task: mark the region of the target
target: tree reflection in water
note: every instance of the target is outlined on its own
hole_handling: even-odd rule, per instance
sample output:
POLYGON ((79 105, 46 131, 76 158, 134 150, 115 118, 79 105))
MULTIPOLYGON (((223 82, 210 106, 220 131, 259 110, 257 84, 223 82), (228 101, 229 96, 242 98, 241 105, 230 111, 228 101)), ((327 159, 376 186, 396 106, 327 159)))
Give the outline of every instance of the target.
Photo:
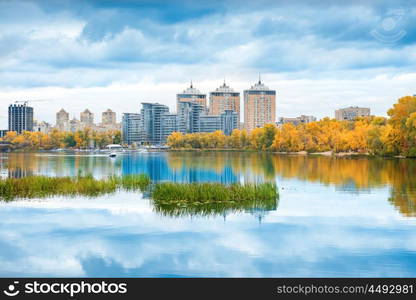
POLYGON ((168 161, 172 168, 204 168, 220 170, 227 165, 231 166, 234 173, 240 174, 248 181, 273 181, 277 178, 291 178, 336 186, 338 190, 358 193, 363 191, 367 192, 375 188, 390 187, 390 196, 387 200, 405 216, 412 217, 416 216, 416 160, 359 156, 343 157, 330 157, 315 155, 282 155, 263 153, 233 152, 199 152, 195 153, 185 152, 175 152, 169 154, 168 161))
MULTIPOLYGON (((76 176, 79 169, 85 174, 90 173, 99 176, 114 174, 147 173, 153 181, 171 181, 186 182, 205 181, 209 182, 216 181, 228 184, 235 182, 258 182, 267 181, 274 182, 280 178, 290 178, 323 184, 336 187, 337 191, 358 193, 369 192, 373 189, 390 187, 390 196, 387 200, 399 211, 405 216, 412 217, 416 216, 416 159, 405 159, 362 157, 337 157, 290 155, 281 155, 266 153, 244 152, 169 152, 138 155, 132 155, 120 156, 115 162, 106 157, 94 156, 81 156, 53 155, 30 153, 24 153, 0 154, 2 174, 7 174, 12 177, 20 177, 29 175, 76 176)), ((211 212, 221 212, 218 207, 202 207, 188 208, 188 210, 205 214, 211 212)), ((181 213, 175 208, 169 208, 172 214, 181 213)), ((225 210, 237 209, 228 206, 225 210)))

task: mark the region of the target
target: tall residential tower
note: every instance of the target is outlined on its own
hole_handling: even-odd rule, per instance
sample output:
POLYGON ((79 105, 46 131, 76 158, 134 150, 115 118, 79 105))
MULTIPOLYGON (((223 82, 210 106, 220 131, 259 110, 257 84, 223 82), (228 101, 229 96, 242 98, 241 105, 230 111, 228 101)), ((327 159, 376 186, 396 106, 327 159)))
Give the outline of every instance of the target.
POLYGON ((206 95, 207 94, 202 94, 198 89, 194 88, 192 83, 191 81, 190 87, 185 90, 181 93, 177 94, 177 112, 179 111, 180 107, 179 108, 181 102, 190 102, 200 104, 205 110, 207 106, 206 95))
POLYGON ((259 77, 259 81, 253 86, 249 89, 244 91, 244 125, 246 130, 250 131, 256 128, 261 127, 268 123, 275 124, 276 120, 276 91, 270 89, 262 83, 259 77))
POLYGON ((70 130, 69 113, 68 113, 63 109, 60 110, 60 111, 56 113, 56 129, 60 131, 65 132, 70 130))
POLYGON ((161 120, 161 116, 169 113, 169 108, 165 105, 157 103, 142 103, 141 115, 142 119, 143 137, 144 142, 149 144, 156 145, 161 144, 163 139, 162 132, 163 134, 161 120))
POLYGON ((24 131, 33 131, 33 108, 26 105, 26 103, 22 105, 13 104, 9 106, 8 111, 8 123, 9 131, 14 131, 20 134, 24 131))
POLYGON ((141 144, 142 140, 142 119, 140 114, 136 113, 124 113, 122 117, 122 136, 123 142, 129 145, 135 144, 137 145, 141 144))
POLYGON ((106 111, 102 113, 102 126, 107 127, 115 127, 117 123, 116 118, 116 113, 110 109, 107 109, 106 111))
POLYGON ((88 109, 85 110, 85 111, 80 114, 80 119, 81 125, 83 128, 88 127, 92 127, 94 124, 94 114, 88 109))
POLYGON ((233 89, 226 85, 225 80, 223 84, 214 91, 210 92, 209 101, 209 111, 210 115, 219 115, 225 112, 225 110, 231 110, 237 113, 238 119, 238 123, 240 119, 240 93, 233 90, 233 89))

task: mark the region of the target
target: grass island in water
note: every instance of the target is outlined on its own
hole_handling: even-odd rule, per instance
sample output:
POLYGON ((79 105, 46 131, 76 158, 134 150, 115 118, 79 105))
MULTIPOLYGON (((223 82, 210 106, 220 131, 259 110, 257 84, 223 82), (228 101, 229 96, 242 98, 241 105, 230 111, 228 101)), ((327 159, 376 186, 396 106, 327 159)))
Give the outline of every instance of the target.
POLYGON ((114 192, 118 190, 143 191, 150 187, 150 194, 156 211, 164 215, 174 216, 189 215, 214 215, 223 213, 227 211, 238 211, 254 209, 267 210, 275 210, 277 206, 278 192, 276 184, 271 183, 247 184, 236 184, 226 185, 218 183, 160 183, 152 185, 148 175, 140 175, 112 176, 101 179, 95 179, 92 175, 71 177, 28 176, 29 177, 0 179, 0 199, 8 201, 16 199, 29 199, 56 196, 81 196, 94 197, 114 192))
POLYGON ((60 196, 88 196, 93 197, 109 193, 113 193, 119 189, 130 190, 144 190, 150 183, 150 178, 146 175, 142 175, 112 176, 101 179, 95 179, 92 175, 72 177, 59 177, 37 176, 31 176, 20 178, 12 178, 0 179, 0 198, 4 200, 12 200, 16 198, 25 198, 32 199, 59 195, 60 196))
POLYGON ((237 211, 254 209, 267 210, 275 210, 277 206, 278 194, 278 190, 276 184, 271 183, 247 184, 236 184, 226 185, 218 183, 162 183, 155 186, 152 193, 152 197, 156 211, 166 215, 174 216, 189 215, 207 215, 220 214, 226 211, 237 211))

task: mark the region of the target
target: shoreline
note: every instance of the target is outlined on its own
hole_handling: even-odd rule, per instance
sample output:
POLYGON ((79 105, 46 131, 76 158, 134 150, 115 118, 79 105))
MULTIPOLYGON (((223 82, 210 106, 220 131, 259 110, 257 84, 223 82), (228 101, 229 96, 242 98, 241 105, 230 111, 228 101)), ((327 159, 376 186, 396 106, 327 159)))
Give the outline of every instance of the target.
MULTIPOLYGON (((248 149, 243 149, 211 148, 195 149, 181 148, 176 149, 147 149, 147 152, 235 152, 258 153, 262 153, 283 155, 304 156, 314 156, 337 157, 350 157, 357 156, 374 157, 387 158, 410 159, 414 159, 415 157, 399 155, 391 156, 387 156, 377 155, 366 152, 335 152, 331 151, 315 152, 300 151, 296 152, 268 151, 248 149)), ((68 152, 97 153, 97 151, 84 149, 62 149, 58 152, 57 149, 45 150, 36 150, 28 149, 26 150, 20 149, 10 151, 0 152, 1 153, 64 153, 68 152)), ((126 153, 134 153, 138 151, 131 149, 126 149, 126 153)))
POLYGON ((315 155, 315 156, 338 157, 346 157, 359 156, 372 157, 389 158, 412 159, 416 158, 414 157, 400 155, 390 156, 375 155, 368 152, 335 152, 331 151, 317 152, 309 152, 305 151, 291 152, 267 151, 261 151, 249 149, 209 149, 211 148, 203 149, 190 149, 183 148, 179 149, 168 149, 163 151, 170 152, 236 152, 259 153, 265 153, 283 155, 306 156, 311 156, 315 155))

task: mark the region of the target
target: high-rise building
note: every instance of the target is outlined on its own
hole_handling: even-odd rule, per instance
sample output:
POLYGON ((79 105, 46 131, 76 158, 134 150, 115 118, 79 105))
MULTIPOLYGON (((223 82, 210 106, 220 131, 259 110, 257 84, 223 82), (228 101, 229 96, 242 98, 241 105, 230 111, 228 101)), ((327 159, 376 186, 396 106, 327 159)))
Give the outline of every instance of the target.
POLYGON ((116 118, 116 113, 111 110, 112 109, 107 109, 106 111, 102 113, 102 126, 107 127, 115 127, 117 123, 116 118))
POLYGON ((15 104, 9 106, 8 111, 8 123, 9 131, 15 131, 20 134, 24 131, 33 131, 33 108, 26 105, 26 103, 22 105, 15 104))
POLYGON ((161 128, 162 139, 162 143, 166 143, 168 136, 174 132, 178 132, 178 118, 177 114, 162 114, 161 117, 161 124, 162 130, 161 128))
POLYGON ((262 83, 260 79, 257 83, 249 89, 244 91, 244 124, 246 129, 250 131, 258 127, 263 127, 264 125, 269 123, 274 124, 276 120, 276 91, 270 89, 262 83))
POLYGON ((56 115, 56 129, 64 132, 69 131, 69 113, 68 113, 63 109, 61 109, 56 115))
POLYGON ((142 107, 141 111, 142 119, 143 134, 144 142, 154 145, 157 145, 162 143, 161 115, 169 113, 169 109, 168 106, 157 103, 142 103, 142 107))
POLYGON ((178 121, 178 131, 185 134, 190 133, 199 132, 199 117, 204 111, 204 107, 198 103, 190 102, 179 102, 179 107, 177 116, 178 118, 177 123, 178 121))
POLYGON ((232 130, 238 128, 238 117, 236 112, 232 110, 226 110, 222 113, 218 115, 207 115, 202 106, 196 103, 186 102, 181 102, 177 117, 177 125, 178 131, 185 134, 188 133, 209 132, 213 132, 218 130, 222 130, 227 135, 231 134, 232 130))
POLYGON ((335 116, 336 120, 342 121, 343 120, 347 120, 351 121, 358 117, 369 116, 370 116, 370 108, 358 107, 357 106, 353 107, 351 107, 353 106, 345 108, 339 109, 335 111, 335 116))
POLYGON ((232 131, 235 129, 239 128, 238 116, 239 116, 236 111, 230 110, 226 110, 220 115, 221 123, 221 129, 224 133, 226 135, 231 135, 232 131))
POLYGON ((74 118, 73 119, 69 121, 69 131, 74 133, 75 132, 81 130, 83 127, 81 123, 78 119, 74 118))
POLYGON ((142 140, 142 119, 140 114, 134 113, 124 113, 122 119, 122 136, 123 142, 129 145, 136 144, 141 144, 142 140))
POLYGON ((181 93, 177 94, 177 112, 179 112, 179 103, 184 102, 190 102, 200 104, 205 110, 207 106, 206 95, 207 94, 202 94, 198 89, 194 88, 192 83, 191 81, 190 87, 185 90, 181 93))
POLYGON ((226 110, 219 115, 207 115, 203 114, 199 115, 198 125, 198 129, 196 132, 208 132, 222 131, 226 135, 230 135, 234 129, 238 129, 237 113, 232 110, 226 110))
POLYGON ((221 120, 220 116, 216 115, 217 116, 211 115, 205 115, 205 114, 199 116, 198 125, 198 130, 195 132, 207 133, 214 132, 220 130, 221 130, 221 120))
POLYGON ((94 124, 94 114, 90 111, 87 109, 83 112, 81 112, 80 117, 81 126, 85 128, 86 127, 92 127, 94 124))
POLYGON ((231 110, 236 112, 238 117, 238 123, 240 118, 240 93, 233 90, 233 89, 226 85, 225 80, 223 85, 218 88, 214 91, 210 92, 209 101, 209 111, 210 115, 218 115, 222 114, 226 110, 231 110))

